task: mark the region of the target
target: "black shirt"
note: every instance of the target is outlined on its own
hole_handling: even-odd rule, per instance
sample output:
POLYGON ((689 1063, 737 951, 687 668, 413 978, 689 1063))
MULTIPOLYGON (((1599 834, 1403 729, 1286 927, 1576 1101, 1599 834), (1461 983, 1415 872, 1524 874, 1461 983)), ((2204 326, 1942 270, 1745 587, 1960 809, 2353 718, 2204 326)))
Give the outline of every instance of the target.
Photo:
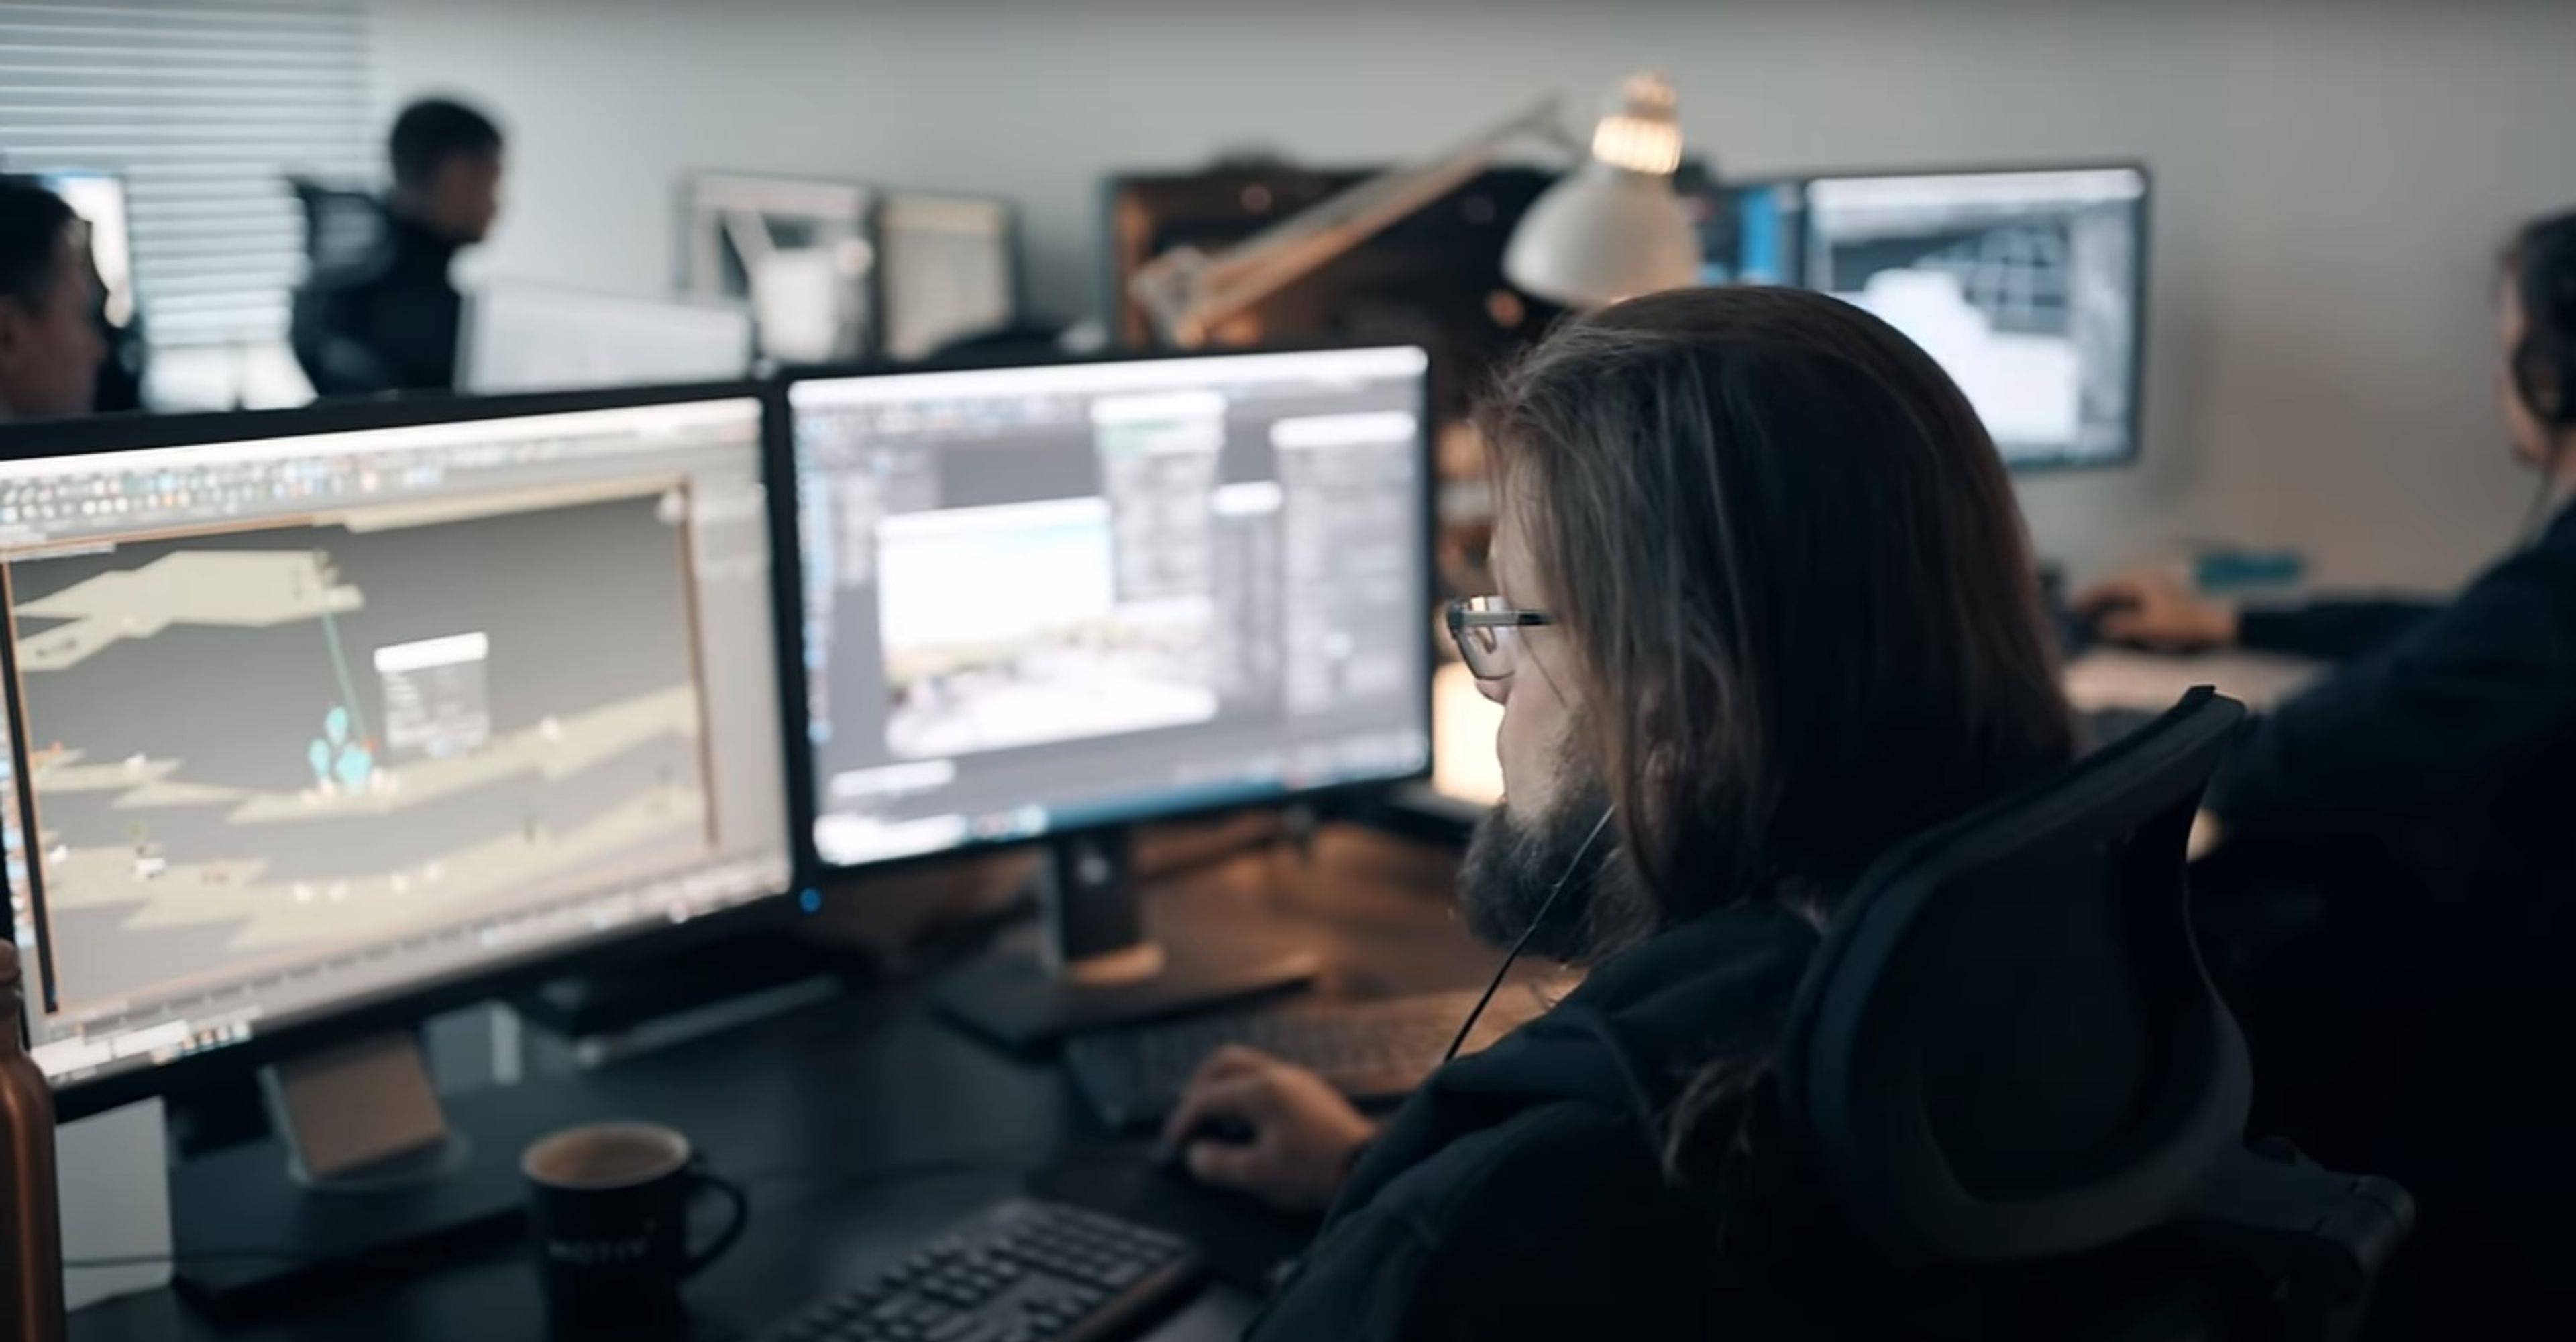
POLYGON ((2576 1114, 2559 1060, 2576 1019, 2576 898, 2576 561, 2576 509, 2567 509, 2532 546, 2496 565, 2443 607, 2377 603, 2246 619, 2246 644, 2346 659, 2327 679, 2255 722, 2230 756, 2210 796, 2224 842, 2193 880, 2207 929, 2276 924, 2296 934, 2257 939, 2271 948, 2239 957, 2228 990, 2254 1046, 2260 1130, 2288 1135, 2332 1167, 2391 1175, 2416 1195, 2420 1220, 2372 1309, 2372 1336, 2499 1335, 2576 1306, 2576 1286, 2562 1269, 2576 1170, 2564 1157, 2576 1114), (2264 912, 2268 905, 2309 910, 2290 920, 2264 912))
POLYGON ((317 392, 325 396, 397 391, 446 391, 455 389, 462 300, 450 277, 450 266, 461 246, 447 237, 387 209, 378 239, 358 255, 318 267, 295 296, 293 342, 299 360, 317 392))
POLYGON ((2559 829, 2576 816, 2576 508, 2561 513, 2535 544, 2492 568, 2445 607, 2384 603, 2343 604, 2297 613, 2248 614, 2242 631, 2247 645, 2348 659, 2325 680, 2258 721, 2231 754, 2210 798, 2228 841, 2249 837, 2363 843, 2399 865, 2428 891, 2450 896, 2538 882, 2565 884, 2576 867, 2559 829))

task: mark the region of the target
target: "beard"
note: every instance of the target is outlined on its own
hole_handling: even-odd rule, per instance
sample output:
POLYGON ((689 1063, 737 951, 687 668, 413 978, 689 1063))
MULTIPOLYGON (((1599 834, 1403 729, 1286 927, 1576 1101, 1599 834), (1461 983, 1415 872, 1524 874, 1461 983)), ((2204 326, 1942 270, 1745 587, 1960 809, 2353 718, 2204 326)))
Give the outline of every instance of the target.
POLYGON ((1528 952, 1572 965, 1591 963, 1654 931, 1653 903, 1621 849, 1615 824, 1603 825, 1612 805, 1606 787, 1589 768, 1569 759, 1569 778, 1576 780, 1546 813, 1525 817, 1505 802, 1479 820, 1468 846, 1459 875, 1462 911, 1470 933, 1491 945, 1508 948, 1526 933, 1528 952))

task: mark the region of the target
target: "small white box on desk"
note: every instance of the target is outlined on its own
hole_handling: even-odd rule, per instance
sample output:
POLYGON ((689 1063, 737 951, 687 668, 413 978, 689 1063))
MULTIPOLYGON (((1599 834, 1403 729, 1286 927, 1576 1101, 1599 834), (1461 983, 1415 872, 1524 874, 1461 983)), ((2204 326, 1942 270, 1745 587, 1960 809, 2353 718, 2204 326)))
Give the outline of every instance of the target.
POLYGON ((173 1239, 163 1102, 157 1097, 59 1126, 56 1139, 67 1309, 75 1310, 121 1296, 162 1288, 171 1282, 173 1239), (73 1264, 106 1260, 140 1260, 121 1266, 80 1267, 73 1264))

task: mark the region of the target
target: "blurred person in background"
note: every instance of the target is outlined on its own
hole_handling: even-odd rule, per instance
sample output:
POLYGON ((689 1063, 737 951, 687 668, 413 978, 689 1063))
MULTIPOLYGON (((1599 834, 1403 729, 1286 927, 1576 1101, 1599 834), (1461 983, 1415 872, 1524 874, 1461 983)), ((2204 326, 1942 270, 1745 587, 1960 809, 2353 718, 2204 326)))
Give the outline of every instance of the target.
POLYGON ((2514 233, 2499 264, 2497 387, 2512 454, 2538 474, 2527 543, 2446 603, 2331 600, 2293 608, 2236 610, 2153 573, 2114 579, 2077 598, 2105 638, 2171 650, 2234 645, 2331 661, 2323 680, 2256 721, 2232 750, 2208 797, 2220 843, 2193 878, 2222 983, 2246 1028, 2259 1076, 2257 1129, 2288 1135, 2330 1167, 2372 1169, 2406 1184, 2422 1209, 2415 1238, 2394 1262, 2370 1319, 2373 1336, 2436 1336, 2473 1319, 2523 1322, 2565 1310, 2576 1296, 2561 1267, 2576 1171, 2551 1154, 2576 1126, 2576 1106, 2551 1060, 2576 1024, 2576 982, 2563 963, 2576 934, 2576 853, 2560 828, 2576 812, 2576 313, 2576 210, 2534 220, 2514 233))
POLYGON ((295 352, 317 392, 325 396, 395 391, 453 391, 462 299, 449 273, 460 251, 485 239, 498 216, 505 139, 493 119, 468 106, 448 99, 423 99, 403 109, 387 143, 394 186, 380 203, 381 227, 347 255, 324 255, 325 221, 313 217, 312 272, 295 297, 295 352))
POLYGON ((108 351, 94 318, 99 303, 96 274, 87 251, 86 230, 69 205, 38 182, 24 177, 0 177, 0 420, 66 417, 86 413, 93 404, 99 371, 108 351))

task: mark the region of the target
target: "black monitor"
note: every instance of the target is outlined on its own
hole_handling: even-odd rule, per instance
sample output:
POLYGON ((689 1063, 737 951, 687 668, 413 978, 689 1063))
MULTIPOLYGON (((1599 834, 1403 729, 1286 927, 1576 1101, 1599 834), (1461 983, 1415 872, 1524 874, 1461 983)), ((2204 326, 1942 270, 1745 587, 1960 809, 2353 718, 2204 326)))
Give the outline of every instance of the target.
POLYGON ((0 668, 6 671, 5 824, 11 929, 32 971, 25 1028, 68 1116, 176 1086, 205 1069, 279 1061, 496 991, 501 984, 686 923, 701 927, 787 891, 792 870, 758 395, 729 387, 13 427, 0 432, 0 668))
POLYGON ((1683 192, 1702 240, 1702 284, 1800 284, 1802 277, 1801 263, 1803 182, 1796 179, 1730 179, 1717 183, 1702 179, 1683 192))
POLYGON ((1133 950, 1145 940, 1131 908, 1118 827, 1164 816, 1421 776, 1429 763, 1429 463, 1424 431, 1426 351, 1395 346, 1173 357, 796 380, 784 389, 797 494, 810 852, 823 868, 854 868, 1005 843, 1079 838, 1058 851, 1059 931, 1068 962, 1133 950))
POLYGON ((2148 177, 2138 166, 1816 177, 1803 183, 1801 265, 1804 285, 1847 298, 1888 320, 1938 359, 1975 406, 2009 466, 2111 465, 2135 458, 2139 437, 2148 177))

